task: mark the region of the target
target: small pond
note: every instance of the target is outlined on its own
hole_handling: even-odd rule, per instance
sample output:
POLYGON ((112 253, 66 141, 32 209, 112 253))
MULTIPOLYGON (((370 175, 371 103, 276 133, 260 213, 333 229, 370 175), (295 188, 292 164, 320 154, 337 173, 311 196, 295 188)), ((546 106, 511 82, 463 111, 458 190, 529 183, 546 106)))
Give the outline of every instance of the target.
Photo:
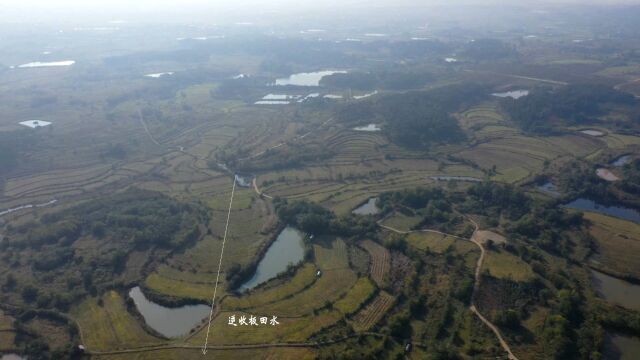
POLYGON ((610 182, 619 181, 620 179, 619 177, 609 170, 605 168, 598 168, 596 171, 596 175, 602 179, 610 182))
POLYGON ((640 338, 613 333, 606 336, 603 355, 603 359, 608 360, 636 360, 640 351, 640 338))
POLYGON ((133 299, 137 309, 142 315, 147 325, 164 336, 171 337, 178 337, 189 333, 190 330, 202 322, 201 321, 209 316, 211 308, 207 305, 189 305, 173 308, 166 307, 155 303, 147 299, 139 287, 134 287, 129 292, 129 296, 133 299))
POLYGON ((361 126, 353 128, 353 130, 357 131, 374 132, 381 131, 382 129, 376 124, 369 124, 365 126, 361 126))
POLYGON ((155 78, 159 78, 167 76, 170 76, 174 74, 174 72, 159 72, 161 73, 156 73, 146 74, 145 77, 155 78))
POLYGON ((257 101, 253 104, 258 105, 287 105, 291 102, 287 101, 283 101, 265 100, 259 100, 261 101, 257 101))
POLYGON ((304 252, 305 248, 303 240, 304 236, 303 233, 291 227, 286 227, 278 236, 276 240, 271 245, 258 265, 255 273, 248 281, 239 287, 240 291, 251 289, 275 277, 280 273, 286 270, 289 264, 296 264, 304 259, 304 252))
POLYGON ((353 98, 357 100, 364 99, 378 94, 378 92, 377 90, 375 91, 361 95, 354 95, 353 98))
POLYGON ((360 215, 371 215, 379 213, 380 209, 377 207, 376 202, 378 198, 374 197, 369 199, 369 200, 352 211, 352 213, 360 215))
POLYGON ((621 167, 631 162, 631 155, 624 155, 619 157, 610 163, 612 164, 610 165, 617 167, 621 167))
POLYGON ((45 127, 50 125, 53 123, 49 122, 40 120, 27 120, 29 121, 25 121, 18 123, 21 125, 31 128, 45 127))
POLYGON ((599 204, 594 201, 584 198, 579 198, 563 206, 570 208, 599 213, 635 222, 640 224, 640 212, 635 209, 617 206, 606 206, 599 204))
POLYGON ((509 98, 517 99, 529 95, 529 91, 527 90, 514 90, 512 91, 505 92, 499 93, 493 93, 492 95, 497 97, 504 98, 511 97, 509 98))
POLYGON ((64 67, 73 65, 76 62, 73 60, 66 60, 66 61, 44 62, 32 62, 16 66, 19 68, 30 68, 51 67, 64 67))
POLYGON ((597 130, 591 129, 587 129, 585 130, 581 130, 580 132, 587 135, 596 137, 600 137, 605 135, 605 133, 597 130))
POLYGON ((629 309, 640 310, 640 290, 640 286, 611 276, 595 270, 591 270, 593 287, 599 296, 610 302, 629 308, 629 309))
POLYGON ((14 353, 10 353, 8 354, 0 354, 0 360, 25 360, 27 359, 26 357, 22 357, 19 355, 14 353))
POLYGON ((555 184, 550 181, 548 181, 543 184, 536 187, 538 189, 543 192, 550 195, 557 196, 561 195, 560 191, 558 189, 555 184))
POLYGON ((274 100, 283 101, 297 99, 301 97, 300 95, 277 94, 276 94, 267 94, 261 99, 264 100, 274 100))
POLYGON ((338 73, 346 73, 346 71, 319 71, 317 72, 301 73, 293 74, 286 78, 282 78, 276 79, 275 85, 282 86, 288 85, 301 86, 320 86, 320 81, 323 77, 331 75, 338 73))

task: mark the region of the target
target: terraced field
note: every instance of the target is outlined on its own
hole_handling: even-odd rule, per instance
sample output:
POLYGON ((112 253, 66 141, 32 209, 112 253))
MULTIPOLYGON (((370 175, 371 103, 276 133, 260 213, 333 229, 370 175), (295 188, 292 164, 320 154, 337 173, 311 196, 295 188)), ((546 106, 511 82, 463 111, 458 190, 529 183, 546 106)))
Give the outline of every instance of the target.
POLYGON ((370 265, 370 273, 371 277, 375 282, 379 286, 383 286, 385 274, 389 271, 390 265, 390 255, 388 250, 380 245, 370 240, 365 240, 360 243, 360 246, 364 248, 370 255, 371 260, 370 265))
POLYGON ((353 326, 356 331, 366 331, 372 328, 386 313, 392 306, 395 300, 393 296, 384 291, 380 291, 378 295, 365 307, 361 310, 352 318, 353 326))
POLYGON ((104 303, 101 307, 98 303, 96 299, 87 299, 76 309, 72 312, 72 316, 77 322, 80 328, 83 343, 90 349, 95 350, 108 350, 119 349, 149 345, 156 345, 163 342, 162 340, 152 336, 147 333, 140 324, 138 320, 131 316, 127 311, 123 300, 118 293, 112 291, 105 294, 102 298, 104 303))

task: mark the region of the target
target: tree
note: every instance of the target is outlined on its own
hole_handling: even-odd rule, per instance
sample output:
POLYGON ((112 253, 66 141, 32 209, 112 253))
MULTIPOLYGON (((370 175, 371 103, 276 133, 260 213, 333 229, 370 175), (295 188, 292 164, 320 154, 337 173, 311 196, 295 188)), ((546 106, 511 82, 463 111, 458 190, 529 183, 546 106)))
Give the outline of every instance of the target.
POLYGON ((39 292, 38 288, 35 287, 31 285, 27 285, 23 288, 22 293, 22 295, 23 299, 27 302, 33 302, 37 300, 39 292))

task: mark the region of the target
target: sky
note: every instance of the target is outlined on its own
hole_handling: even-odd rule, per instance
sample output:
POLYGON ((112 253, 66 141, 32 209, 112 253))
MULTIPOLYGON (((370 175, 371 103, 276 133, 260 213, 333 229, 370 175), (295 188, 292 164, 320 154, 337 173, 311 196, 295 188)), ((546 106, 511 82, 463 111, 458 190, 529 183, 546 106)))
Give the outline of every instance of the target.
POLYGON ((417 6, 422 7, 449 5, 485 5, 490 4, 526 6, 533 6, 563 4, 583 5, 588 3, 600 5, 623 4, 640 4, 640 0, 532 0, 522 1, 492 0, 0 0, 0 23, 25 22, 61 22, 119 18, 139 19, 145 16, 158 21, 168 21, 181 19, 191 15, 203 17, 205 15, 219 18, 223 20, 227 17, 238 19, 244 15, 248 17, 263 14, 285 14, 308 13, 313 10, 332 11, 336 9, 372 9, 372 8, 417 6))

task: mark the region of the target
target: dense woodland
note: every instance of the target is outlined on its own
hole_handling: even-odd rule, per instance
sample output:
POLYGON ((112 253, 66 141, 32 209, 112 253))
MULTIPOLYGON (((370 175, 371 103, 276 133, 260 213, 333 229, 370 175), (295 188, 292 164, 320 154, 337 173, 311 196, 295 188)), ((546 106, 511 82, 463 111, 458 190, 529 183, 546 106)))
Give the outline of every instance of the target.
POLYGON ((434 79, 434 75, 430 73, 417 72, 372 72, 368 73, 360 72, 338 73, 323 77, 320 84, 327 87, 343 89, 358 90, 366 91, 375 89, 394 90, 407 90, 423 88, 426 84, 434 79))
POLYGON ((607 112, 606 104, 612 104, 628 106, 637 104, 637 100, 630 94, 621 92, 603 85, 577 84, 564 87, 554 90, 547 88, 539 88, 533 91, 527 96, 516 99, 506 98, 502 100, 502 107, 509 115, 512 121, 525 131, 540 134, 548 134, 559 131, 559 127, 566 126, 592 124, 598 122, 600 117, 607 112))
POLYGON ((206 214, 194 205, 182 204, 160 194, 146 191, 131 190, 106 198, 102 198, 62 211, 43 216, 40 222, 11 227, 1 246, 3 251, 3 262, 11 266, 5 277, 3 288, 6 295, 19 293, 26 304, 36 304, 38 308, 66 311, 71 304, 90 294, 94 296, 110 288, 120 288, 131 282, 140 280, 143 274, 139 273, 134 278, 124 274, 129 256, 133 252, 145 252, 149 254, 145 261, 150 265, 154 262, 154 250, 174 251, 192 245, 201 235, 200 225, 206 214), (94 252, 83 251, 83 244, 89 244, 96 248, 94 252))
POLYGON ((346 105, 338 111, 338 118, 345 123, 351 123, 364 124, 379 121, 384 124, 386 133, 392 141, 402 146, 418 149, 427 149, 434 144, 453 143, 463 141, 465 137, 457 122, 450 114, 466 104, 470 104, 484 97, 486 92, 483 86, 471 84, 459 84, 461 85, 448 86, 429 91, 420 91, 384 96, 372 100, 346 105))

